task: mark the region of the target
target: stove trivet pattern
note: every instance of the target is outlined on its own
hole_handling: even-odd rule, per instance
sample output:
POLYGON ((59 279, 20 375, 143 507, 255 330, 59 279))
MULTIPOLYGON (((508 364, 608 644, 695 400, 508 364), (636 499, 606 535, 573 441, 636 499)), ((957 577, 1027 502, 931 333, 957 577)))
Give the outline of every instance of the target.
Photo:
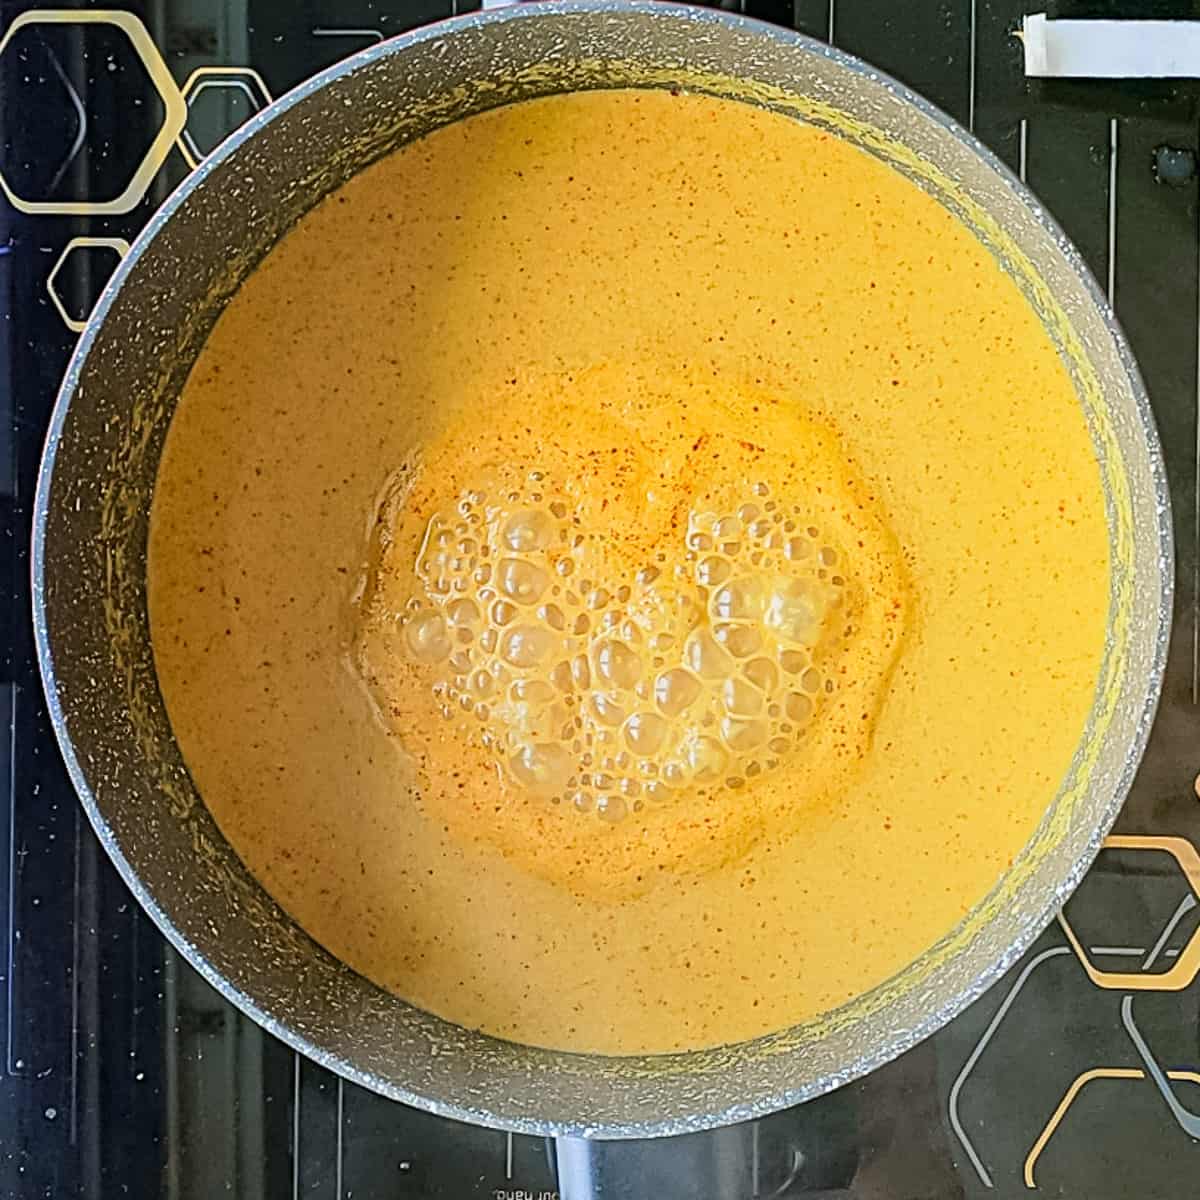
MULTIPOLYGON (((202 150, 188 124, 197 101, 206 91, 232 91, 243 97, 247 111, 242 120, 269 105, 273 97, 262 75, 252 67, 215 64, 194 68, 182 86, 178 85, 142 20, 132 12, 113 9, 76 10, 32 9, 14 19, 0 38, 0 57, 10 50, 17 33, 41 25, 93 27, 106 24, 121 31, 161 100, 164 115, 159 129, 120 192, 115 197, 62 200, 20 195, 0 170, 0 189, 15 208, 24 213, 78 217, 115 216, 129 213, 141 203, 174 146, 190 168, 195 168, 219 141, 234 130, 226 127, 213 145, 202 150)), ((124 238, 77 237, 66 246, 47 276, 46 291, 68 330, 81 332, 87 317, 69 311, 54 283, 67 258, 79 248, 100 247, 116 252, 118 262, 130 246, 124 238)), ((86 105, 52 50, 44 50, 71 102, 77 122, 77 131, 49 186, 54 189, 74 160, 89 149, 90 130, 86 105)), ((378 31, 323 29, 312 31, 316 37, 374 33, 376 41, 383 37, 378 31)))
MULTIPOLYGON (((120 215, 130 212, 142 201, 153 179, 185 128, 187 117, 187 104, 158 49, 142 21, 130 11, 104 9, 84 10, 34 9, 18 15, 0 38, 0 58, 10 47, 18 31, 37 25, 111 25, 121 30, 141 62, 163 105, 164 115, 160 128, 122 191, 115 198, 62 201, 18 196, 0 171, 0 187, 13 207, 26 214, 86 216, 120 215)), ((75 140, 72 158, 83 150, 87 137, 86 108, 59 65, 59 77, 71 94, 80 120, 80 130, 75 140)))
MULTIPOLYGON (((1168 1069, 1161 1064, 1135 1020, 1133 1009, 1136 992, 1179 993, 1192 988, 1200 974, 1200 924, 1195 922, 1182 946, 1168 945, 1185 920, 1200 904, 1200 854, 1183 838, 1155 836, 1114 836, 1107 838, 1102 851, 1125 851, 1137 855, 1165 855, 1177 868, 1178 880, 1186 889, 1163 925, 1144 946, 1083 945, 1064 909, 1057 920, 1067 942, 1037 952, 1019 971, 952 1085, 948 1100, 948 1120, 981 1182, 987 1188, 995 1188, 995 1180, 973 1138, 968 1134, 961 1109, 963 1092, 984 1055, 1003 1027, 1012 1038, 1020 1036, 1020 1023, 1007 1018, 1035 973, 1057 960, 1067 959, 1099 991, 1124 993, 1118 1005, 1109 1006, 1116 1053, 1132 1045, 1143 1067, 1093 1065, 1080 1070, 1069 1084, 1030 1147, 1022 1169, 1026 1188, 1036 1188, 1035 1171, 1038 1161, 1084 1088, 1098 1080, 1151 1081, 1181 1131, 1192 1139, 1200 1139, 1200 1093, 1191 1099, 1196 1109, 1184 1105, 1171 1082, 1200 1085, 1200 1069, 1168 1069), (1097 958, 1135 959, 1140 964, 1136 972, 1103 970, 1096 965, 1097 958), (1160 959, 1174 960, 1165 971, 1153 971, 1160 959), (1122 1031, 1128 1040, 1127 1047, 1120 1046, 1122 1031)), ((1108 1119, 1120 1118, 1113 1104, 1106 1112, 1108 1119)), ((1179 1014, 1180 1025, 1187 1025, 1186 1004, 1179 1014)), ((1055 1047, 1042 1047, 1044 1053, 1055 1054, 1055 1047)))
MULTIPOLYGON (((229 90, 238 92, 244 97, 253 113, 257 113, 270 104, 273 98, 261 74, 251 67, 209 65, 195 68, 180 91, 190 114, 197 98, 207 90, 229 90)), ((188 164, 193 170, 211 150, 201 150, 185 123, 175 143, 188 164)), ((226 136, 233 130, 225 130, 226 136)))

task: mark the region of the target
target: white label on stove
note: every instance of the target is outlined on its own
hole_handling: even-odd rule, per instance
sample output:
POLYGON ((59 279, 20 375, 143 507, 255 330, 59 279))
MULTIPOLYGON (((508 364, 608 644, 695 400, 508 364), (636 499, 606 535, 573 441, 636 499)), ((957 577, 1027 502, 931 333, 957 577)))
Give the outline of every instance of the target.
POLYGON ((1024 46, 1025 74, 1030 77, 1083 78, 1200 78, 1200 21, 1174 20, 1048 19, 1044 12, 1025 16, 1020 36, 1024 46))

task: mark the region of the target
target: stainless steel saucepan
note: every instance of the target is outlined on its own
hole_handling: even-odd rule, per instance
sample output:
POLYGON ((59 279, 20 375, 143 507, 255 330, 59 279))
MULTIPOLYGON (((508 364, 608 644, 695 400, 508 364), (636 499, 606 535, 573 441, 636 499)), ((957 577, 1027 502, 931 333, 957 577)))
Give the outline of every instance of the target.
POLYGON ((1003 972, 1047 923, 1088 868, 1128 789, 1156 707, 1169 629, 1173 566, 1167 491, 1152 417, 1129 350, 1079 256, 1029 193, 971 137, 923 101, 856 60, 797 35, 721 12, 648 2, 615 4, 570 0, 472 14, 375 46, 305 83, 247 124, 196 170, 156 215, 113 277, 78 345, 55 408, 37 493, 33 563, 37 646, 56 733, 87 814, 128 885, 175 946, 223 995, 293 1047, 361 1085, 436 1113, 510 1130, 605 1139, 677 1135, 756 1116, 821 1094, 895 1057, 955 1015, 1003 972), (148 628, 145 580, 147 525, 159 457, 180 389, 212 324, 234 290, 289 226, 335 187, 394 147, 475 112, 549 92, 616 86, 681 87, 739 99, 832 129, 907 174, 965 221, 1019 282, 1061 351, 1089 423, 1105 483, 1112 556, 1110 634, 1091 716, 1067 778, 1033 838, 995 890, 952 931, 894 978, 822 1018, 751 1042, 696 1053, 620 1058, 557 1053, 503 1042, 447 1023, 381 991, 321 949, 272 901, 227 844, 191 783, 158 691, 148 628))

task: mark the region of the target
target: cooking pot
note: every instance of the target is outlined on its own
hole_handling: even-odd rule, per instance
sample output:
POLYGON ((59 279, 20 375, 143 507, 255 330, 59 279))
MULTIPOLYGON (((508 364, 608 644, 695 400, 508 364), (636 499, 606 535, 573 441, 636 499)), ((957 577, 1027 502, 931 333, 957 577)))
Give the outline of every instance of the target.
POLYGON ((723 12, 648 2, 613 4, 568 0, 471 14, 377 45, 310 80, 251 121, 197 168, 154 217, 114 275, 78 344, 53 415, 36 498, 33 578, 37 648, 54 726, 81 803, 126 882, 179 952, 223 995, 292 1047, 359 1084, 438 1114, 516 1131, 606 1139, 680 1134, 753 1117, 823 1093, 895 1057, 957 1014, 1005 970, 1048 922, 1087 869, 1125 796, 1147 737, 1161 682, 1171 609, 1173 566, 1167 491, 1151 414, 1129 350, 1079 256, 1030 194, 977 142, 927 103, 858 61, 806 38, 723 12), (999 883, 958 925, 899 974, 821 1018, 749 1042, 691 1053, 627 1058, 570 1054, 506 1043, 426 1014, 366 981, 313 942, 269 897, 226 842, 189 778, 159 693, 148 627, 145 578, 148 516, 164 437, 187 374, 224 303, 290 225, 350 176, 399 145, 480 110, 546 93, 618 86, 690 89, 761 105, 832 130, 902 172, 964 220, 1021 287, 1060 351, 1090 428, 1105 489, 1112 561, 1109 633, 1092 710, 1069 771, 1035 834, 999 883))

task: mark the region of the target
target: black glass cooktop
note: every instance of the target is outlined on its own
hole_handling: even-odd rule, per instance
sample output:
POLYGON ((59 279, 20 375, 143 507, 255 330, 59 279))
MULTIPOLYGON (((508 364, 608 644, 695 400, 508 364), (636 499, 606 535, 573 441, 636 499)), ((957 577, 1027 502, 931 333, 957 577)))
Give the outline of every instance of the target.
MULTIPOLYGON (((375 1097, 294 1054, 225 1004, 164 942, 109 867, 77 805, 49 729, 30 642, 27 544, 36 468, 50 407, 75 338, 108 274, 162 198, 233 128, 301 79, 374 41, 455 12, 453 0, 150 0, 118 9, 87 5, 41 8, 0 0, 0 496, 3 508, 4 610, 0 819, 0 1197, 343 1198, 431 1197, 548 1200, 557 1193, 552 1146, 448 1121, 375 1097), (188 118, 173 142, 157 136, 181 98, 188 118)), ((1200 809, 1193 783, 1200 763, 1198 374, 1197 97, 1195 83, 1025 82, 1015 29, 1024 10, 1017 0, 742 0, 746 14, 794 27, 865 57, 925 94, 973 130, 1030 183, 1075 240, 1112 300, 1140 359, 1165 443, 1178 549, 1177 605, 1164 700, 1147 757, 1113 838, 1064 915, 989 993, 935 1038, 845 1090, 745 1129, 754 1160, 746 1195, 918 1200, 982 1197, 1174 1198, 1194 1194, 1200 1165, 1200 1032, 1197 971, 1200 809)), ((646 1197, 684 1194, 726 1200, 718 1171, 687 1174, 684 1148, 646 1173, 646 1197)), ((1191 5, 1049 5, 1057 15, 1190 16, 1191 5)))

